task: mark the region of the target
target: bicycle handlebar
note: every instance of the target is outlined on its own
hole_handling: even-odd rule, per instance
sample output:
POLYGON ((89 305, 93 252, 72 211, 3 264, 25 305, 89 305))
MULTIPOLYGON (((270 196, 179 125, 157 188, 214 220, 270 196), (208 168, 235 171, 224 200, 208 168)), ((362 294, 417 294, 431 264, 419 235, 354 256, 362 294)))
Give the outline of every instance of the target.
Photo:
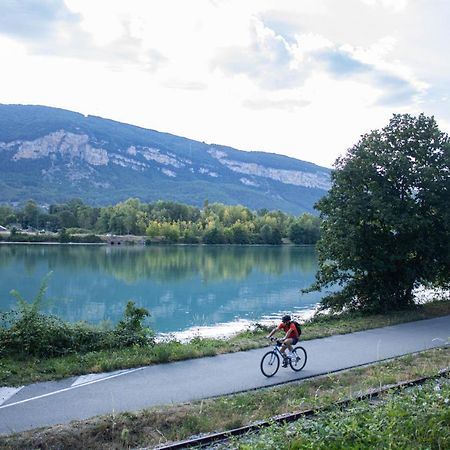
POLYGON ((276 344, 279 346, 281 346, 283 342, 283 341, 273 337, 269 337, 271 338, 267 338, 272 342, 276 341, 276 344))

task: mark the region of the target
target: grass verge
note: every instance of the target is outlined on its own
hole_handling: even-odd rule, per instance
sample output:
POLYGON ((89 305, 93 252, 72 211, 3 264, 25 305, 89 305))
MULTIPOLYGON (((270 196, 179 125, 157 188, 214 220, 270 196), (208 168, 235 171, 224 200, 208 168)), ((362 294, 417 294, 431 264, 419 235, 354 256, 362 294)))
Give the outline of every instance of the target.
MULTIPOLYGON (((264 338, 268 331, 266 328, 257 325, 250 329, 228 339, 211 339, 195 338, 189 343, 182 343, 175 341, 160 343, 150 347, 133 347, 121 349, 115 349, 47 358, 28 357, 24 358, 8 356, 0 359, 0 386, 16 386, 41 381, 55 380, 71 376, 93 373, 97 373, 142 366, 245 350, 266 346, 267 342, 264 338)), ((412 321, 450 315, 450 301, 434 301, 408 311, 392 312, 385 315, 342 314, 338 316, 317 315, 302 326, 303 331, 302 340, 307 340, 392 325, 412 321)))
POLYGON ((363 401, 355 401, 349 407, 342 410, 338 408, 321 412, 312 418, 302 418, 294 424, 274 425, 257 434, 250 435, 240 439, 234 439, 223 446, 216 447, 216 449, 264 450, 281 449, 291 450, 302 449, 320 450, 337 449, 397 449, 402 450, 410 448, 421 449, 439 449, 450 448, 450 382, 445 376, 428 382, 423 385, 405 389, 400 392, 396 391, 385 394, 375 402, 363 401))
MULTIPOLYGON (((136 412, 103 416, 84 421, 31 431, 0 438, 0 447, 9 449, 38 448, 43 450, 64 449, 116 449, 154 447, 168 441, 184 439, 192 435, 235 428, 280 414, 328 405, 371 389, 419 377, 436 375, 441 370, 450 366, 450 347, 427 351, 372 365, 286 385, 186 404, 155 408, 136 412)), ((409 418, 409 427, 413 430, 415 421, 420 421, 424 415, 410 417, 402 405, 409 400, 398 403, 395 415, 389 413, 384 419, 385 438, 391 434, 401 434, 402 430, 393 426, 393 417, 409 418)), ((440 433, 436 438, 444 436, 448 444, 449 438, 448 404, 445 404, 446 415, 434 421, 432 417, 426 426, 432 425, 432 432, 437 436, 436 429, 440 433)), ((298 435, 282 429, 272 430, 274 443, 282 442, 280 435, 275 439, 275 433, 288 433, 281 448, 313 448, 298 444, 298 435)), ((340 419, 342 424, 350 430, 347 434, 351 436, 352 427, 364 435, 364 427, 356 424, 356 419, 351 420, 343 414, 340 419)), ((340 446, 336 444, 333 448, 374 448, 369 445, 365 447, 340 446)), ((326 443, 332 435, 325 428, 321 434, 327 437, 326 443)), ((260 448, 253 444, 246 444, 242 448, 260 448)), ((437 441, 425 448, 439 448, 437 441)), ((275 445, 261 448, 279 448, 275 445)), ((336 410, 330 414, 340 412, 336 410)))

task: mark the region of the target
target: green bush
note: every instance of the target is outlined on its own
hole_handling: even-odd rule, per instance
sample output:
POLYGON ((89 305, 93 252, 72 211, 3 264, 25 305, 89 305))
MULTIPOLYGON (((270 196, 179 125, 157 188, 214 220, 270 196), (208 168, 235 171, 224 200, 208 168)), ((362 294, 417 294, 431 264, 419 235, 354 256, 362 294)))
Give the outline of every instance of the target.
POLYGON ((69 237, 70 242, 75 243, 103 243, 102 239, 98 236, 94 234, 89 234, 85 235, 70 235, 70 239, 69 237))
POLYGON ((151 329, 143 325, 143 321, 150 314, 146 309, 136 307, 134 301, 128 301, 123 318, 116 327, 107 329, 91 325, 85 322, 69 323, 53 315, 42 314, 39 309, 45 292, 47 288, 47 276, 44 280, 36 297, 31 303, 26 302, 17 291, 12 291, 18 302, 18 309, 0 313, 0 355, 12 354, 17 355, 28 355, 40 357, 49 357, 74 353, 84 353, 97 350, 116 349, 133 346, 154 345, 154 334, 151 329))
POLYGON ((45 234, 25 234, 17 232, 9 234, 9 236, 5 236, 4 239, 5 242, 58 242, 58 237, 53 235, 45 234))
POLYGON ((133 301, 128 301, 124 314, 124 318, 119 322, 113 331, 113 334, 115 343, 114 347, 127 347, 135 345, 140 346, 147 345, 154 342, 154 332, 149 328, 142 325, 143 321, 151 314, 144 308, 138 308, 133 301))

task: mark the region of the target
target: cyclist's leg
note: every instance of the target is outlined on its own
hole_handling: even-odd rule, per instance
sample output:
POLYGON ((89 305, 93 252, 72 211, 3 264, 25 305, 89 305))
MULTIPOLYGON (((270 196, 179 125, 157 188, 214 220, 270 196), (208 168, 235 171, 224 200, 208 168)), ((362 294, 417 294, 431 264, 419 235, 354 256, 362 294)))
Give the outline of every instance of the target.
POLYGON ((292 338, 288 338, 286 339, 285 339, 281 348, 281 350, 284 354, 283 347, 285 351, 286 347, 289 351, 289 353, 292 352, 292 346, 294 339, 292 338))
POLYGON ((293 337, 295 338, 291 338, 291 344, 289 348, 290 353, 291 352, 293 351, 293 347, 298 343, 298 337, 293 337))
POLYGON ((287 367, 292 356, 292 344, 293 340, 292 338, 288 338, 283 341, 283 344, 280 349, 281 354, 283 358, 283 367, 287 367), (286 349, 288 350, 286 353, 286 349))
POLYGON ((291 339, 285 339, 282 344, 280 348, 280 352, 283 359, 283 363, 282 364, 283 367, 287 367, 288 365, 288 359, 286 353, 286 349, 288 348, 289 342, 287 342, 291 339))

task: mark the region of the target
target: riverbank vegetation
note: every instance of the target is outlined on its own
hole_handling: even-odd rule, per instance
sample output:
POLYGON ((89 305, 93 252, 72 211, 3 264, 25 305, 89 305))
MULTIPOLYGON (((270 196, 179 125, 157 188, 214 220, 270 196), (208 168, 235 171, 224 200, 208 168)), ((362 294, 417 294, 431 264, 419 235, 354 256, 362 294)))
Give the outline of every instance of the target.
POLYGON ((129 235, 142 236, 150 243, 219 244, 252 244, 281 245, 286 239, 295 244, 315 244, 320 236, 320 218, 307 213, 296 217, 278 210, 270 211, 263 209, 256 212, 239 205, 210 204, 206 200, 203 208, 167 201, 160 201, 150 204, 145 204, 136 199, 131 198, 114 206, 100 207, 93 207, 84 204, 81 200, 75 199, 63 204, 50 205, 47 210, 30 200, 21 208, 15 208, 5 205, 0 205, 0 225, 12 229, 12 235, 5 234, 0 240, 18 242, 54 241, 63 242, 94 242, 95 235, 129 235), (18 229, 34 231, 19 233, 18 229))
POLYGON ((372 365, 276 387, 178 405, 165 406, 134 412, 116 413, 79 422, 30 431, 10 436, 0 437, 0 444, 9 449, 40 448, 44 450, 57 449, 99 449, 153 448, 168 441, 181 440, 200 433, 221 431, 246 425, 278 415, 320 407, 328 407, 327 411, 314 418, 305 419, 289 426, 272 426, 261 434, 233 440, 227 443, 224 448, 257 449, 274 448, 287 449, 332 448, 383 448, 404 449, 412 443, 419 448, 447 448, 450 444, 450 432, 449 383, 444 377, 420 387, 386 394, 377 403, 364 401, 352 403, 344 412, 340 407, 332 407, 335 403, 384 386, 420 377, 434 376, 450 365, 450 349, 446 347, 427 351, 372 365))
POLYGON ((0 242, 19 243, 64 243, 81 244, 104 243, 104 241, 98 236, 94 234, 81 233, 74 232, 70 233, 70 230, 63 229, 56 233, 46 232, 42 233, 18 231, 15 227, 9 232, 0 234, 0 242))
POLYGON ((13 290, 11 294, 17 299, 17 307, 6 312, 0 313, 0 384, 4 375, 12 372, 7 367, 7 361, 15 361, 18 365, 19 372, 22 361, 35 361, 46 360, 61 361, 59 358, 69 355, 83 355, 95 352, 113 350, 119 351, 126 348, 151 347, 154 343, 154 332, 142 323, 149 314, 146 309, 137 307, 133 301, 128 301, 122 318, 115 327, 104 327, 94 326, 85 322, 69 323, 56 316, 43 314, 40 309, 47 289, 49 274, 42 282, 38 293, 32 302, 27 302, 18 291, 13 290))
POLYGON ((127 348, 134 346, 138 347, 154 345, 154 335, 152 330, 142 325, 142 321, 149 313, 143 308, 138 308, 132 300, 127 303, 123 317, 114 328, 104 328, 91 325, 85 322, 69 323, 53 315, 46 315, 40 312, 36 302, 29 304, 19 297, 19 308, 0 314, 0 355, 24 358, 30 357, 43 358, 53 358, 73 354, 84 354, 96 351, 127 348))

